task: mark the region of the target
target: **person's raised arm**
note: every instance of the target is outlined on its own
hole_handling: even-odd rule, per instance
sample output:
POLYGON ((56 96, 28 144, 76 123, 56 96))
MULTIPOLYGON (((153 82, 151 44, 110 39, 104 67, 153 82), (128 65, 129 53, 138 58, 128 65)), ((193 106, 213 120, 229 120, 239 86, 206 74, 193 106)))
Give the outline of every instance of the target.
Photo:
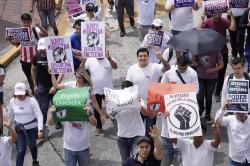
POLYGON ((154 126, 150 128, 150 132, 149 133, 152 138, 153 138, 154 142, 154 157, 158 160, 162 160, 163 156, 163 149, 162 145, 160 141, 160 133, 158 128, 154 125, 154 126))
POLYGON ((118 64, 117 63, 110 55, 108 49, 106 52, 106 57, 108 60, 113 69, 117 69, 118 68, 118 64))
POLYGON ((154 49, 157 58, 161 61, 163 66, 162 71, 163 72, 164 72, 170 69, 170 66, 168 62, 163 58, 160 48, 159 48, 155 50, 154 49))
POLYGON ((83 110, 86 111, 89 123, 93 126, 96 126, 97 122, 97 121, 93 115, 93 114, 90 109, 91 108, 87 105, 84 105, 83 110))
MULTIPOLYGON (((64 84, 58 83, 58 81, 56 79, 54 74, 51 74, 52 83, 54 88, 55 87, 56 89, 64 89, 65 87, 64 84)), ((61 74, 59 75, 58 79, 59 79, 61 74)), ((49 72, 50 73, 50 72, 49 72)), ((61 76, 62 77, 62 76, 61 76)), ((60 80, 59 81, 60 81, 60 80)))
POLYGON ((211 142, 211 146, 215 148, 219 148, 218 147, 221 141, 221 139, 219 131, 219 123, 217 119, 212 125, 212 128, 211 126, 214 138, 211 142))
POLYGON ((48 119, 48 124, 50 125, 54 125, 55 123, 54 119, 53 114, 56 110, 56 109, 53 105, 50 109, 49 107, 49 111, 47 112, 49 112, 48 119))
POLYGON ((236 23, 236 21, 234 16, 233 15, 231 8, 228 12, 228 14, 230 17, 231 23, 229 29, 229 30, 234 31, 238 30, 237 29, 236 26, 237 28, 236 23))

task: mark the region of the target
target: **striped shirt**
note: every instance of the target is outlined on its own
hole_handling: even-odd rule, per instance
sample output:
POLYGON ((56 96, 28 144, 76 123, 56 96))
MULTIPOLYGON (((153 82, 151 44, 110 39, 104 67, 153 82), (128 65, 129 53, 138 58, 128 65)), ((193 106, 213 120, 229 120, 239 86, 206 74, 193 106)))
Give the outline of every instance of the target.
POLYGON ((37 0, 37 9, 40 10, 51 10, 55 9, 55 0, 37 0))
MULTIPOLYGON (((25 62, 31 63, 32 62, 32 58, 37 52, 37 44, 38 42, 31 28, 30 31, 30 35, 31 33, 30 40, 29 42, 23 42, 19 43, 21 44, 21 54, 20 61, 25 62)), ((40 39, 41 36, 40 35, 41 32, 39 28, 37 27, 35 28, 37 33, 40 39)))

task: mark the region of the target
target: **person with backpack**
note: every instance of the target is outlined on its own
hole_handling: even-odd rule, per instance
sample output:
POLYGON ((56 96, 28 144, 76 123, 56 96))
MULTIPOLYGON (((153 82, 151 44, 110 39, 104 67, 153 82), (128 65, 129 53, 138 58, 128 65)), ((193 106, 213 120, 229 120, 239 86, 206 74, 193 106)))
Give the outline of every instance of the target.
POLYGON ((46 36, 47 36, 47 31, 40 25, 38 20, 36 18, 34 21, 35 25, 32 25, 32 18, 30 14, 26 13, 25 13, 21 15, 22 26, 24 27, 28 27, 31 35, 30 36, 30 41, 27 42, 17 41, 11 37, 5 37, 7 41, 8 41, 13 45, 19 47, 17 46, 21 45, 21 55, 20 60, 22 69, 29 83, 30 87, 33 93, 33 84, 31 76, 31 70, 32 60, 33 56, 37 53, 37 45, 39 38, 46 36))
MULTIPOLYGON (((221 106, 225 105, 224 104, 224 101, 227 100, 228 83, 228 82, 230 79, 235 80, 249 80, 250 83, 250 78, 248 74, 249 73, 244 72, 245 64, 246 60, 242 57, 236 57, 231 60, 231 66, 233 71, 234 72, 230 74, 225 78, 222 90, 222 99, 221 106)), ((250 105, 248 102, 248 109, 250 105)), ((248 93, 248 98, 250 97, 248 93)))

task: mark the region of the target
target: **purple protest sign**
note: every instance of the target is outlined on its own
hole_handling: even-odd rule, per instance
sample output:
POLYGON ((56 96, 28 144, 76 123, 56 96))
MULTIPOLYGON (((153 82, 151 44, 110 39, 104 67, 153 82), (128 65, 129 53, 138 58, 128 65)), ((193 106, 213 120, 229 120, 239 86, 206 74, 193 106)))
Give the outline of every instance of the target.
POLYGON ((233 8, 248 8, 249 0, 230 0, 229 3, 230 7, 233 8))
POLYGON ((175 6, 176 8, 189 7, 194 5, 194 0, 174 0, 175 6))
POLYGON ((148 45, 157 46, 161 47, 162 45, 163 36, 164 32, 162 31, 160 31, 150 30, 147 35, 147 43, 148 45))
POLYGON ((227 0, 213 0, 211 1, 204 1, 203 4, 205 6, 203 6, 205 14, 208 15, 213 15, 217 14, 226 13, 228 11, 228 7, 227 0))
POLYGON ((28 42, 30 41, 30 37, 29 28, 27 27, 22 27, 20 28, 6 28, 6 36, 9 37, 10 37, 16 40, 16 41, 23 42, 28 42))
POLYGON ((79 0, 67 0, 66 3, 66 7, 68 11, 69 16, 72 16, 76 14, 83 13, 83 10, 81 6, 80 5, 79 0))

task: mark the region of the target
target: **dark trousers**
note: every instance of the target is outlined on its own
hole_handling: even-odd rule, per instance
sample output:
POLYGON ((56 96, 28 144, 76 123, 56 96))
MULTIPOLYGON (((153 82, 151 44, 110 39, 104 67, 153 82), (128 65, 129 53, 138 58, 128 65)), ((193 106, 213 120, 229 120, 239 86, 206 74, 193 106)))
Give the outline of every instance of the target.
POLYGON ((240 20, 241 16, 237 16, 239 17, 235 17, 236 23, 236 29, 237 27, 236 31, 233 31, 229 30, 230 38, 230 42, 232 50, 232 52, 231 52, 233 57, 237 57, 237 55, 239 52, 241 56, 242 54, 243 56, 243 52, 240 53, 239 51, 239 49, 238 45, 239 47, 238 43, 239 45, 238 40, 238 32, 240 20))
POLYGON ((217 79, 202 79, 200 78, 198 79, 199 83, 199 91, 197 95, 197 99, 200 111, 200 116, 205 109, 206 107, 206 116, 210 115, 212 106, 212 96, 216 83, 217 79), (204 104, 204 99, 205 101, 205 107, 204 104))
POLYGON ((110 5, 114 5, 114 0, 108 0, 108 2, 110 5))
POLYGON ((17 153, 16 162, 16 166, 23 166, 27 143, 28 143, 33 161, 37 161, 37 154, 38 152, 36 144, 37 132, 37 128, 33 128, 33 129, 26 130, 27 136, 29 138, 26 138, 26 136, 23 130, 20 130, 17 134, 16 149, 17 153))
POLYGON ((218 76, 216 88, 215 94, 218 95, 222 94, 221 93, 224 81, 224 79, 227 67, 228 61, 228 53, 224 53, 222 54, 223 58, 224 66, 222 69, 218 71, 218 76))
POLYGON ((133 26, 134 26, 135 22, 134 17, 134 0, 116 0, 115 2, 116 12, 117 10, 118 23, 121 31, 125 31, 124 26, 124 8, 125 8, 130 21, 130 25, 133 26))
POLYGON ((142 114, 141 113, 142 120, 145 121, 146 125, 145 128, 146 132, 145 135, 151 138, 150 134, 149 136, 150 128, 151 127, 156 124, 156 117, 152 118, 150 118, 146 116, 145 116, 142 114))
POLYGON ((33 64, 30 63, 21 61, 21 66, 24 73, 29 83, 30 87, 33 93, 34 88, 31 75, 31 65, 33 64))
POLYGON ((250 163, 247 163, 247 161, 243 163, 239 163, 235 161, 233 161, 230 157, 229 160, 229 166, 250 166, 250 163))
MULTIPOLYGON (((102 124, 101 120, 100 115, 96 109, 94 109, 94 117, 95 117, 97 121, 96 128, 101 130, 102 128, 102 124)), ((104 95, 96 94, 95 94, 96 99, 101 110, 102 108, 102 100, 104 100, 105 96, 104 95)))

